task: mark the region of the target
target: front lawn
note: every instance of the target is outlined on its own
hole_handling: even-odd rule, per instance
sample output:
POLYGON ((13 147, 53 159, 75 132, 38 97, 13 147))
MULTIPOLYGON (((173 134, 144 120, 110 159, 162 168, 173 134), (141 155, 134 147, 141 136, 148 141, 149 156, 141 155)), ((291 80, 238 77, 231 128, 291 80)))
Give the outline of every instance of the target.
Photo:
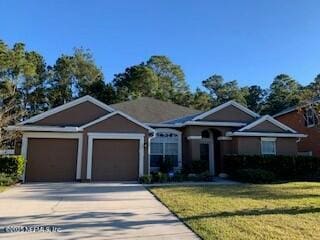
POLYGON ((219 185, 151 187, 150 189, 169 209, 175 213, 200 236, 204 239, 288 239, 320 239, 320 183, 312 183, 301 182, 296 183, 261 185, 252 185, 246 184, 240 185, 219 185))

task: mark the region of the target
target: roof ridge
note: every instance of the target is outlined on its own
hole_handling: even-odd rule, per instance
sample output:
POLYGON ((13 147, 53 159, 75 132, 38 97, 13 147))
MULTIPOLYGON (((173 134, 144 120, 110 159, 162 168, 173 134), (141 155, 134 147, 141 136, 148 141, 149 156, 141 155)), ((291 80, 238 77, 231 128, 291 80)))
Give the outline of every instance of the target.
POLYGON ((173 102, 169 100, 170 101, 167 101, 151 97, 146 96, 142 96, 135 99, 129 100, 128 100, 116 103, 109 105, 111 106, 119 104, 133 102, 131 101, 136 101, 142 99, 149 99, 151 100, 160 102, 174 105, 179 107, 188 109, 201 112, 202 111, 191 107, 184 106, 173 102))

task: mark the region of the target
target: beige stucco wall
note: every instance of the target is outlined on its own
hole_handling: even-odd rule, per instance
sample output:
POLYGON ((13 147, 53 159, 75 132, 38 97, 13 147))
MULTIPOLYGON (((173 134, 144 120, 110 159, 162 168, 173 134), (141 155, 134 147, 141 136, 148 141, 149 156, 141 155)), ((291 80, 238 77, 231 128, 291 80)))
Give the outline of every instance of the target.
POLYGON ((254 132, 278 132, 283 133, 281 132, 286 132, 285 130, 279 127, 268 121, 265 121, 252 128, 247 130, 247 131, 254 132))
MULTIPOLYGON (((259 137, 234 137, 233 140, 235 144, 235 152, 236 154, 245 155, 260 155, 261 153, 261 138, 259 137)), ((277 138, 276 141, 276 151, 277 155, 296 155, 297 153, 297 149, 296 138, 277 138)))
POLYGON ((277 154, 280 155, 297 155, 297 142, 296 144, 297 139, 295 138, 278 138, 277 141, 276 150, 277 148, 277 154))
POLYGON ((204 121, 219 121, 238 122, 251 122, 255 120, 255 118, 254 117, 250 115, 231 105, 227 107, 222 109, 221 110, 210 115, 201 120, 204 121))
POLYGON ((102 108, 88 101, 87 101, 57 113, 49 116, 34 123, 32 124, 34 125, 47 126, 80 126, 92 121, 102 116, 107 114, 109 112, 102 108))

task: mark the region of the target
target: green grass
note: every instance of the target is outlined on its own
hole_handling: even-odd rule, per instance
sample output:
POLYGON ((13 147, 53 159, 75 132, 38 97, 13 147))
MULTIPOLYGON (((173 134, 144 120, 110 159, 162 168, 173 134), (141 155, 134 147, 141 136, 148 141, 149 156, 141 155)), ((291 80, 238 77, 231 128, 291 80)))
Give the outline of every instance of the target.
POLYGON ((297 183, 292 183, 268 185, 252 185, 246 184, 240 185, 226 185, 184 186, 154 187, 150 188, 151 192, 159 198, 169 209, 175 213, 190 227, 200 236, 204 239, 279 239, 286 239, 290 240, 303 239, 320 239, 320 183, 312 183, 301 182, 297 183))

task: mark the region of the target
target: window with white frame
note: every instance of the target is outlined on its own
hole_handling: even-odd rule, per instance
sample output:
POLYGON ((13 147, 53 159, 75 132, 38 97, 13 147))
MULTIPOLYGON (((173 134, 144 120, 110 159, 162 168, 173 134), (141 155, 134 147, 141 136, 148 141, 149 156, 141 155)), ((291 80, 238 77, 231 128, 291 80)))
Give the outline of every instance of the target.
POLYGON ((167 130, 163 130, 160 129, 156 130, 156 135, 155 137, 151 139, 150 148, 150 167, 160 167, 161 162, 166 160, 170 160, 174 163, 174 167, 178 167, 179 165, 180 152, 179 150, 181 142, 181 137, 180 133, 174 130, 169 129, 167 130))
POLYGON ((307 127, 313 127, 316 123, 316 118, 314 110, 311 108, 310 108, 306 110, 306 123, 307 127))
POLYGON ((276 138, 261 138, 261 151, 262 155, 276 155, 276 138))

